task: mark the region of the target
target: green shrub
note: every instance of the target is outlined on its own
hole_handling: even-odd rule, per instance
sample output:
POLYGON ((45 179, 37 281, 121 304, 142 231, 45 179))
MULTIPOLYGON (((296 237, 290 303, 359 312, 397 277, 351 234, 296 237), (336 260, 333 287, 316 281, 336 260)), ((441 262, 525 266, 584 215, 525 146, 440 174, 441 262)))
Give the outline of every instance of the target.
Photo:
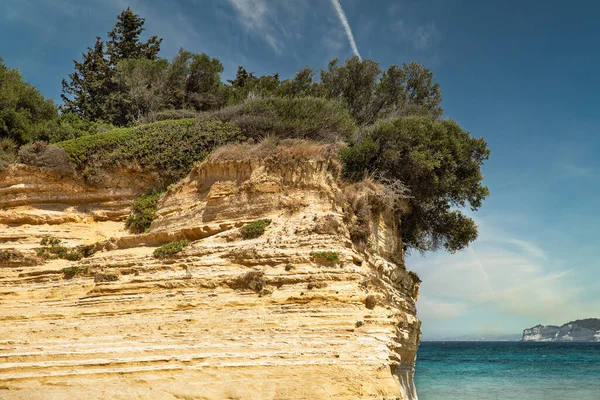
POLYGON ((280 139, 293 138, 331 141, 335 141, 351 137, 357 129, 353 119, 343 105, 338 102, 321 98, 308 97, 300 98, 280 98, 274 97, 249 99, 240 104, 204 114, 203 118, 217 118, 223 121, 234 122, 239 126, 245 136, 259 139, 268 135, 273 135, 280 139))
POLYGON ((192 110, 184 109, 174 109, 172 110, 165 110, 157 112, 154 118, 155 121, 174 120, 193 118, 198 117, 198 112, 192 110))
POLYGON ((54 103, 51 99, 47 99, 33 86, 25 82, 20 72, 16 69, 10 68, 4 65, 3 61, 0 57, 0 137, 6 137, 10 138, 19 144, 22 144, 33 140, 32 129, 36 124, 55 119, 58 117, 57 109, 54 103))
POLYGON ((44 246, 48 246, 48 245, 52 246, 53 245, 57 245, 61 242, 60 239, 51 237, 45 237, 41 239, 40 244, 40 245, 44 246))
POLYGON ((339 254, 338 252, 330 251, 317 251, 319 252, 315 252, 311 253, 311 255, 314 259, 322 261, 331 262, 338 262, 339 260, 339 254))
POLYGON ((157 203, 161 193, 157 192, 150 192, 152 193, 144 194, 136 199, 133 204, 131 213, 126 222, 126 226, 132 233, 142 233, 147 232, 150 228, 151 224, 154 219, 157 208, 157 203))
POLYGON ((66 279, 71 279, 77 275, 81 273, 85 273, 88 271, 87 268, 77 267, 78 266, 74 266, 72 267, 67 267, 62 269, 61 271, 66 279))
POLYGON ((55 258, 65 259, 69 250, 67 247, 59 245, 50 245, 52 246, 39 248, 36 256, 46 259, 57 259, 55 258))
POLYGON ((241 228, 241 234, 244 239, 249 239, 258 237, 264 234, 265 229, 271 224, 271 219, 260 219, 255 221, 248 224, 241 228))
POLYGON ((0 250, 0 261, 5 261, 18 260, 23 258, 23 256, 21 252, 17 250, 11 250, 0 250))
POLYGON ((189 245, 189 241, 184 239, 166 244, 154 250, 153 255, 156 258, 165 258, 177 253, 183 250, 183 248, 189 245))
POLYGON ((89 257, 95 253, 95 245, 83 245, 72 248, 68 248, 59 244, 61 243, 60 239, 49 237, 45 237, 41 239, 40 244, 43 246, 37 250, 37 256, 43 259, 63 259, 71 261, 77 261, 85 257, 89 257))
POLYGON ((57 143, 57 145, 64 148, 67 154, 70 159, 78 169, 82 169, 93 155, 101 159, 107 159, 109 155, 117 150, 120 145, 130 140, 133 135, 133 128, 118 128, 106 132, 93 135, 85 136, 70 140, 57 143))
POLYGON ((82 245, 77 247, 77 249, 82 255, 82 256, 86 258, 92 256, 96 251, 96 247, 93 243, 92 245, 82 245))
POLYGON ((224 122, 214 119, 182 119, 162 121, 130 128, 122 128, 99 134, 79 138, 59 143, 66 151, 68 155, 77 168, 81 170, 94 161, 106 166, 134 163, 146 168, 153 168, 171 181, 175 181, 189 172, 194 164, 204 159, 214 148, 227 143, 234 142, 244 139, 238 126, 232 123, 224 122))
POLYGON ((32 128, 32 135, 35 140, 53 143, 64 141, 80 137, 109 131, 115 127, 110 124, 99 121, 90 121, 82 119, 77 115, 73 113, 63 113, 56 119, 51 120, 38 124, 32 128))

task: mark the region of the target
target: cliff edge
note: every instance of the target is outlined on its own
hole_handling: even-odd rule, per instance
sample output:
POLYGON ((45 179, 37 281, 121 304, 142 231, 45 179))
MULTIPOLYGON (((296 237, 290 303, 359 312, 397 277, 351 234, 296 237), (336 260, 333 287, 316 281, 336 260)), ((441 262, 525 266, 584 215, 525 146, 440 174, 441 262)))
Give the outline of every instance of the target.
POLYGON ((386 204, 383 188, 371 182, 348 185, 339 180, 340 168, 329 146, 305 145, 271 149, 268 154, 254 153, 249 147, 230 146, 194 168, 189 175, 162 194, 150 231, 135 236, 127 231, 124 224, 133 200, 147 188, 153 174, 115 170, 102 188, 87 186, 76 178, 60 177, 17 163, 0 175, 0 399, 86 398, 205 399, 417 399, 412 373, 421 331, 415 308, 420 279, 404 267, 400 227, 386 204), (43 243, 58 242, 67 249, 80 249, 88 256, 80 259, 44 258, 43 243), (156 247, 179 240, 190 242, 182 251, 164 258, 153 257, 156 247), (267 225, 263 235, 245 236, 243 228, 260 219, 267 225))

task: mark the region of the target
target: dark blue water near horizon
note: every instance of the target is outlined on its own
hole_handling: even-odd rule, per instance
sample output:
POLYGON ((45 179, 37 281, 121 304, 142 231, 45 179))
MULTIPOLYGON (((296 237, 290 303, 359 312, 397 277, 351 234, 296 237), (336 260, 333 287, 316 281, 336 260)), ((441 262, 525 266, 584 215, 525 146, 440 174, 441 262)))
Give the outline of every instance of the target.
POLYGON ((422 342, 418 350, 415 371, 415 382, 419 400, 513 400, 562 400, 566 399, 589 400, 600 400, 600 343, 544 343, 522 342, 422 342))

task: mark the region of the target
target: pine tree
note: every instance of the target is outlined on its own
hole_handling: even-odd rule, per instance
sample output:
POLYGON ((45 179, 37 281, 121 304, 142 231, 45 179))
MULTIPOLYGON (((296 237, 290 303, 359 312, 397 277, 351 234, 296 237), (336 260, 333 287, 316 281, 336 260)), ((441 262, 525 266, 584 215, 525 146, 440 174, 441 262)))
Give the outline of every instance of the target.
POLYGON ((69 81, 63 79, 62 83, 63 93, 61 97, 64 102, 63 110, 70 112, 74 112, 82 118, 93 121, 106 119, 107 107, 107 100, 112 88, 110 84, 111 67, 104 50, 105 45, 101 38, 97 36, 95 45, 92 47, 88 47, 88 51, 82 54, 83 61, 79 62, 74 59, 74 65, 75 71, 69 75, 69 81))
POLYGON ((118 126, 125 126, 133 120, 133 112, 130 99, 128 99, 126 88, 121 87, 116 76, 116 67, 120 61, 128 59, 141 59, 156 60, 162 40, 154 36, 145 42, 140 41, 139 36, 144 30, 145 19, 133 13, 130 7, 117 16, 117 22, 114 27, 108 34, 110 40, 105 44, 98 36, 96 40, 96 44, 85 53, 81 62, 74 60, 75 71, 69 75, 69 80, 62 79, 63 93, 60 97, 64 100, 63 110, 77 113, 80 117, 93 121, 106 121, 118 126))
POLYGON ((144 59, 155 60, 160 50, 160 46, 162 39, 155 36, 152 37, 145 42, 141 42, 139 37, 144 30, 143 26, 146 20, 133 12, 129 6, 128 8, 119 14, 117 18, 118 20, 114 27, 108 34, 110 39, 107 44, 108 53, 112 65, 116 65, 120 60, 129 59, 144 59))

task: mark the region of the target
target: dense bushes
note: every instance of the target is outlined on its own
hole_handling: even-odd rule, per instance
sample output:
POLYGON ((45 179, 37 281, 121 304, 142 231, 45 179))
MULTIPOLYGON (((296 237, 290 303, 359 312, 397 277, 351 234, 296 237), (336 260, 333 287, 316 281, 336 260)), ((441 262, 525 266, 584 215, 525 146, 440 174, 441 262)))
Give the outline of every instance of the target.
POLYGON ((44 98, 42 94, 33 86, 25 82, 18 70, 6 67, 0 57, 0 138, 9 138, 19 144, 26 143, 33 139, 33 129, 39 124, 57 118, 57 110, 52 100, 44 98))
POLYGON ((264 234, 265 230, 271 223, 271 219, 259 219, 248 224, 242 227, 241 230, 242 237, 245 239, 249 239, 258 237, 264 234))
POLYGON ((239 129, 234 123, 226 123, 213 119, 196 120, 190 119, 182 119, 157 122, 132 128, 121 128, 112 130, 108 132, 79 138, 59 143, 79 170, 83 170, 87 165, 93 162, 103 165, 125 165, 136 164, 142 167, 154 168, 171 181, 180 178, 186 174, 196 162, 203 160, 214 148, 225 143, 233 142, 243 139, 239 129))
POLYGON ((56 119, 44 122, 37 125, 33 130, 33 137, 35 140, 46 141, 52 143, 69 140, 83 136, 92 135, 99 133, 106 132, 114 128, 112 125, 99 121, 90 121, 82 119, 74 113, 63 113, 56 119))
POLYGON ((44 237, 40 243, 43 247, 37 249, 37 256, 45 260, 48 259, 63 259, 71 261, 77 261, 85 257, 89 257, 94 254, 96 250, 94 245, 81 245, 73 248, 69 248, 62 245, 60 239, 49 237, 44 237))
POLYGON ((156 258, 166 258, 179 252, 183 250, 183 248, 189 246, 189 241, 184 239, 177 241, 168 243, 154 250, 153 255, 156 258))
POLYGON ((343 140, 349 138, 357 129, 353 119, 342 104, 335 101, 311 97, 303 98, 262 98, 248 99, 242 103, 234 106, 230 106, 204 115, 204 118, 218 118, 219 120, 235 122, 241 129, 243 134, 248 137, 259 138, 269 135, 274 135, 281 139, 286 138, 295 138, 332 141, 337 140, 343 140))
POLYGON ((339 256, 341 255, 337 252, 331 251, 317 251, 319 252, 315 252, 311 253, 311 256, 316 260, 321 262, 325 262, 334 263, 339 261, 339 256))
POLYGON ((150 192, 152 193, 144 194, 136 199, 133 204, 131 213, 126 222, 126 227, 130 229, 131 232, 136 233, 142 233, 147 232, 150 228, 151 224, 154 219, 157 208, 157 203, 161 193, 155 192, 150 192))
POLYGON ((195 118, 200 114, 197 112, 192 110, 182 109, 167 109, 169 110, 158 111, 154 116, 154 121, 148 121, 151 122, 161 121, 168 120, 175 120, 184 119, 195 118))
POLYGON ((57 143, 66 153, 77 169, 82 171, 91 166, 97 169, 117 165, 135 165, 152 168, 158 171, 169 181, 174 181, 185 175, 195 163, 204 159, 211 151, 224 144, 242 141, 250 137, 259 138, 268 135, 273 135, 279 138, 294 137, 318 140, 336 140, 350 137, 357 130, 352 119, 342 105, 333 101, 316 98, 289 99, 273 98, 248 100, 239 105, 228 107, 213 113, 206 113, 196 119, 183 119, 162 121, 130 128, 121 128, 57 143))

